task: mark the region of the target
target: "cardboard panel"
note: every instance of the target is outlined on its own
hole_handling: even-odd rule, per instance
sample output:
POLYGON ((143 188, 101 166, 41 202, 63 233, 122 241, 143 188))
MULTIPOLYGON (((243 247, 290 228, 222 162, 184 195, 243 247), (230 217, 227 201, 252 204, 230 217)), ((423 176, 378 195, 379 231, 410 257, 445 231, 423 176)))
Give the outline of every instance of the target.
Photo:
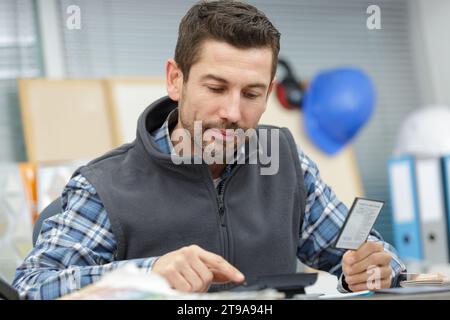
POLYGON ((166 84, 162 78, 144 78, 140 79, 109 79, 105 80, 113 121, 116 146, 124 143, 133 141, 136 136, 137 121, 139 116, 145 108, 158 99, 167 95, 166 84))
POLYGON ((19 168, 24 187, 25 194, 27 198, 28 207, 32 220, 33 225, 38 218, 37 205, 36 180, 36 165, 32 163, 25 162, 23 163, 19 163, 19 168))
POLYGON ((28 160, 33 162, 48 161, 62 161, 92 158, 100 155, 113 147, 113 135, 110 122, 110 115, 105 95, 104 84, 99 80, 59 80, 37 79, 19 80, 19 88, 23 125, 28 160))

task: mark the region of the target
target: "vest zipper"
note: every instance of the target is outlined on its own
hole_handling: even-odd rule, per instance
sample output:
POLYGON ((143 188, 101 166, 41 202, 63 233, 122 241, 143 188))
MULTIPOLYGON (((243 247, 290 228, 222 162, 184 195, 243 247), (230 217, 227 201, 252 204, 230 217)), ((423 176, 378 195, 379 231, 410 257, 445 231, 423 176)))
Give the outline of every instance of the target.
MULTIPOLYGON (((233 175, 238 168, 236 168, 229 174, 231 175, 227 177, 222 181, 220 182, 216 190, 217 194, 217 200, 218 210, 220 225, 220 233, 222 238, 223 244, 223 257, 232 264, 233 264, 231 257, 230 250, 229 227, 226 222, 226 213, 224 201, 224 196, 226 184, 233 175)), ((222 284, 217 286, 222 290, 227 290, 233 285, 229 283, 227 284, 222 284)))
POLYGON ((226 181, 220 182, 217 194, 218 209, 220 221, 222 227, 226 227, 225 214, 225 210, 223 196, 224 186, 226 181))
POLYGON ((223 236, 224 252, 224 258, 231 263, 233 263, 230 254, 230 247, 229 233, 228 229, 229 227, 226 222, 226 215, 225 217, 226 212, 224 200, 225 193, 226 187, 230 179, 234 176, 236 172, 241 166, 236 166, 238 167, 233 168, 229 176, 219 183, 217 194, 218 213, 219 215, 221 230, 221 235, 223 236))
MULTIPOLYGON (((216 190, 218 211, 220 226, 220 237, 222 238, 223 248, 223 256, 225 260, 230 261, 229 244, 229 240, 228 227, 226 222, 224 201, 223 198, 223 193, 225 184, 226 180, 220 182, 216 190)), ((221 290, 225 290, 227 288, 223 285, 221 285, 221 290)))

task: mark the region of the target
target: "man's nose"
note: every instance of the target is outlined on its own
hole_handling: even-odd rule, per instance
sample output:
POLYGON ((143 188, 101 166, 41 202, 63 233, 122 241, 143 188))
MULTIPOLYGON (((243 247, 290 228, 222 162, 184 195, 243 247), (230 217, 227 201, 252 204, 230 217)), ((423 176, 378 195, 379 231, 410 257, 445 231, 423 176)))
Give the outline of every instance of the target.
POLYGON ((240 121, 241 117, 240 106, 241 101, 240 92, 239 94, 235 94, 233 93, 223 107, 222 116, 225 119, 230 123, 236 123, 240 121))

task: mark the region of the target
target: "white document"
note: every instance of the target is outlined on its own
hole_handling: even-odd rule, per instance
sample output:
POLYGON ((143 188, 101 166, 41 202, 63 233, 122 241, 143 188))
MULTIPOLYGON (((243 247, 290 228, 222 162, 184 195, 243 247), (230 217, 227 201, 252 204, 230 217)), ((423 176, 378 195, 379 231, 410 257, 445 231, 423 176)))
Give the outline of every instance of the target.
POLYGON ((353 292, 347 293, 329 294, 321 295, 317 298, 322 299, 343 299, 350 298, 358 296, 369 296, 373 295, 373 292, 368 290, 363 291, 353 292))
POLYGON ((356 250, 366 241, 379 214, 384 204, 384 201, 373 200, 362 198, 356 198, 349 212, 335 246, 335 248, 356 250))
POLYGON ((393 201, 392 202, 392 209, 396 224, 397 223, 409 223, 413 221, 415 212, 414 203, 414 193, 415 191, 411 167, 411 163, 403 161, 401 162, 395 162, 391 167, 390 173, 391 177, 391 184, 393 201))

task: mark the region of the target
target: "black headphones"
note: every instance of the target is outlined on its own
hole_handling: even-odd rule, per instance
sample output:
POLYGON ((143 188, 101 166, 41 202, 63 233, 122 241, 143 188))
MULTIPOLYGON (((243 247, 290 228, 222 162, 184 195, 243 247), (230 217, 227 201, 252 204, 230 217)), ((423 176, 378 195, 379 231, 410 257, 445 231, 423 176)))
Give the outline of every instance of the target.
POLYGON ((285 73, 284 78, 280 81, 276 83, 276 95, 282 106, 288 109, 301 108, 304 94, 304 90, 300 82, 294 75, 290 66, 286 60, 282 59, 278 59, 278 65, 280 65, 285 69, 285 73))

